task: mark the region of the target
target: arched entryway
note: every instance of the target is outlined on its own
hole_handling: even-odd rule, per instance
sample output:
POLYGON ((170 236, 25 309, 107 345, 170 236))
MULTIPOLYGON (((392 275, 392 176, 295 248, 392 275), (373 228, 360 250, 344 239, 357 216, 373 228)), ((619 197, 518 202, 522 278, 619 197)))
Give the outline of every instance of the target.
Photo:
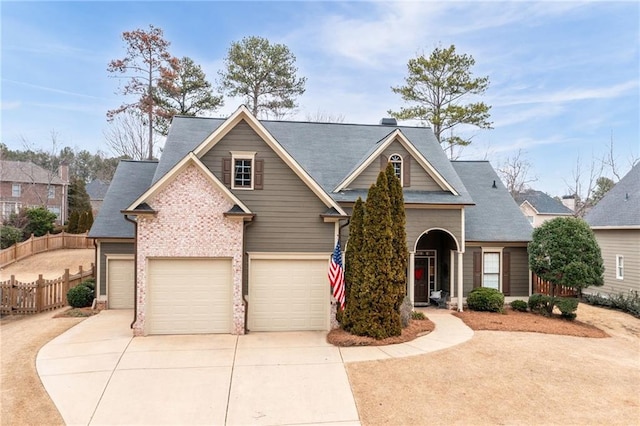
POLYGON ((432 291, 441 290, 452 293, 455 276, 455 258, 454 254, 460 250, 458 242, 449 231, 442 229, 431 229, 424 232, 416 241, 413 254, 412 289, 412 299, 415 306, 425 306, 429 304, 429 297, 432 291))

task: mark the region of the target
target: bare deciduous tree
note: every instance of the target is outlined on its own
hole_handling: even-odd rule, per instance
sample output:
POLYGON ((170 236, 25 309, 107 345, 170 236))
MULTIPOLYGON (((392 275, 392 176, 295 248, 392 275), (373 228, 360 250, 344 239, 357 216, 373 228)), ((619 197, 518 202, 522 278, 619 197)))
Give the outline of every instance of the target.
POLYGON ((318 109, 315 113, 311 114, 312 113, 306 113, 306 120, 310 122, 333 123, 344 123, 346 117, 342 114, 332 114, 325 111, 322 111, 318 109))
POLYGON ((136 160, 142 160, 147 158, 148 138, 149 128, 140 115, 132 111, 128 111, 124 113, 114 117, 108 129, 103 132, 107 144, 112 151, 118 156, 136 160))
POLYGON ((508 157, 497 169, 500 176, 503 182, 513 197, 527 189, 528 189, 528 184, 537 181, 537 177, 530 177, 529 174, 531 167, 531 163, 524 158, 522 150, 518 150, 517 154, 512 157, 508 157))

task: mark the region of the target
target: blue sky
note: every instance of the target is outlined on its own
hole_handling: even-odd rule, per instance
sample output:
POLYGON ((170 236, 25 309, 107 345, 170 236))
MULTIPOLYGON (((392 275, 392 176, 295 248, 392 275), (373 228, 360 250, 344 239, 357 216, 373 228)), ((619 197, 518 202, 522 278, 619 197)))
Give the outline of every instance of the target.
MULTIPOLYGON (((22 149, 26 140, 32 147, 50 150, 53 131, 60 146, 109 152, 102 133, 107 127, 105 112, 120 105, 123 98, 115 93, 119 83, 106 72, 108 61, 125 56, 122 32, 153 25, 163 29, 173 55, 190 57, 203 67, 210 81, 215 82, 230 43, 254 34, 288 46, 296 56, 300 74, 308 77, 306 94, 299 98, 299 111, 290 119, 303 120, 319 111, 345 117, 345 122, 373 124, 405 104, 389 87, 403 84, 407 60, 423 52, 427 55, 437 46, 455 45, 458 52, 475 57, 474 75, 489 76, 490 86, 482 100, 490 105, 494 130, 464 129, 464 135, 473 136, 473 144, 464 150, 460 159, 489 159, 496 166, 520 149, 532 166, 530 174, 539 178, 531 186, 557 196, 566 193, 578 155, 585 169, 593 158, 604 154, 613 135, 616 157, 625 172, 629 168, 628 159, 640 156, 640 58, 640 2, 188 2, 1 2, 1 141, 13 149, 22 149)), ((215 116, 228 116, 242 101, 228 98, 215 116)))

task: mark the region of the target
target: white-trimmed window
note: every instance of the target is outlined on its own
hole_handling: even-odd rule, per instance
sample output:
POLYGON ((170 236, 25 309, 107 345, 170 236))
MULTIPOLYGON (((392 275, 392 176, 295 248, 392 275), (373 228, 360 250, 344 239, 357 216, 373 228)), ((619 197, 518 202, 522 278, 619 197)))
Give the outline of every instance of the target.
POLYGON ((15 183, 13 184, 12 185, 12 197, 20 197, 21 195, 21 185, 16 183, 15 183))
POLYGON ((527 218, 530 224, 533 225, 534 223, 534 216, 527 216, 527 218))
POLYGON ((231 182, 232 184, 232 189, 254 189, 254 176, 255 170, 254 163, 256 152, 231 152, 232 156, 232 161, 233 173, 231 182))
POLYGON ((50 206, 46 208, 48 209, 47 210, 55 214, 57 219, 60 219, 60 215, 61 211, 60 207, 50 206))
POLYGON ((48 189, 48 199, 54 199, 55 197, 55 187, 53 186, 49 186, 48 189))
POLYGON ((622 255, 616 255, 616 278, 622 280, 624 279, 624 256, 622 255))
POLYGON ((389 161, 392 165, 396 176, 400 181, 402 186, 403 182, 403 161, 402 157, 398 154, 393 154, 389 157, 389 161))
POLYGON ((483 279, 482 283, 483 287, 493 288, 499 290, 500 288, 500 252, 483 252, 483 279))

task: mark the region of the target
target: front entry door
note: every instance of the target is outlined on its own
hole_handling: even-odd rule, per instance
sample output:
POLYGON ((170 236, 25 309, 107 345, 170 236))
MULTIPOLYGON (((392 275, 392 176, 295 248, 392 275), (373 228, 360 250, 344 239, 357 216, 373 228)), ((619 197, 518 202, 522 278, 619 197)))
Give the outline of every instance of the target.
POLYGON ((437 258, 435 250, 428 250, 424 251, 419 251, 416 253, 414 270, 414 304, 428 304, 430 292, 436 289, 436 262, 437 258))

